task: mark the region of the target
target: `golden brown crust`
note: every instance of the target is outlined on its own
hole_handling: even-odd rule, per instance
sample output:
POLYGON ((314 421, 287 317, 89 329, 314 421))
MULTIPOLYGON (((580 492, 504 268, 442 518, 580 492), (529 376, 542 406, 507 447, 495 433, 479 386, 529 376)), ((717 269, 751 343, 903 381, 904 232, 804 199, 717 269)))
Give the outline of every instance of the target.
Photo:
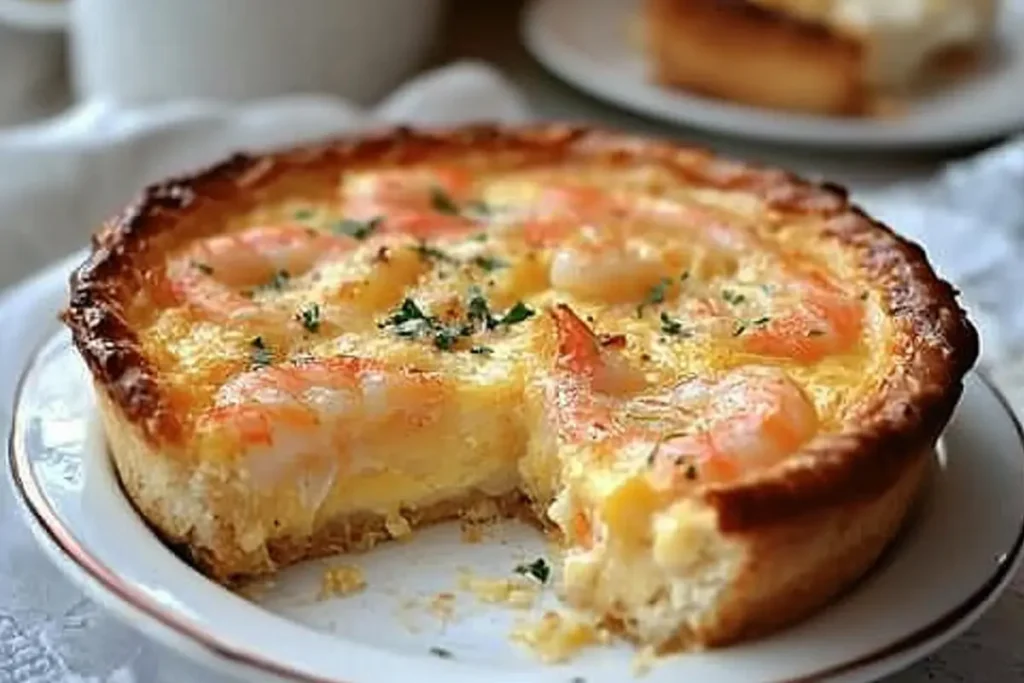
POLYGON ((871 94, 863 76, 863 49, 859 42, 821 25, 745 0, 647 0, 645 6, 646 44, 655 80, 665 85, 678 86, 736 102, 788 110, 840 115, 868 113, 871 94))
POLYGON ((873 566, 900 529, 919 492, 931 455, 930 449, 899 456, 906 464, 894 482, 880 496, 833 507, 818 515, 810 514, 787 520, 766 530, 760 529, 740 534, 747 549, 747 560, 741 572, 731 585, 727 596, 720 602, 713 621, 694 634, 698 642, 708 646, 720 646, 765 634, 806 617, 840 593, 848 589, 873 566))
POLYGON ((893 349, 897 367, 871 405, 863 406, 858 428, 816 438, 786 467, 748 481, 708 488, 704 497, 718 511, 723 532, 746 532, 820 511, 875 499, 900 479, 915 462, 916 454, 932 445, 948 420, 962 389, 962 378, 975 362, 978 350, 977 334, 956 302, 956 291, 934 274, 922 250, 850 205, 840 187, 807 183, 789 173, 723 160, 703 150, 584 127, 551 124, 513 129, 485 125, 438 131, 392 130, 264 156, 238 156, 202 172, 149 187, 129 209, 105 225, 95 239, 93 254, 71 277, 71 300, 62 316, 95 378, 125 419, 137 425, 152 448, 180 454, 181 427, 157 376, 124 316, 124 305, 149 271, 141 266, 173 244, 184 244, 204 229, 194 217, 237 211, 295 176, 327 186, 348 166, 440 160, 461 154, 486 152, 512 155, 525 163, 550 163, 568 160, 626 165, 643 161, 662 165, 693 186, 749 192, 782 215, 818 217, 824 237, 837 240, 858 254, 866 280, 874 283, 898 329, 893 349))

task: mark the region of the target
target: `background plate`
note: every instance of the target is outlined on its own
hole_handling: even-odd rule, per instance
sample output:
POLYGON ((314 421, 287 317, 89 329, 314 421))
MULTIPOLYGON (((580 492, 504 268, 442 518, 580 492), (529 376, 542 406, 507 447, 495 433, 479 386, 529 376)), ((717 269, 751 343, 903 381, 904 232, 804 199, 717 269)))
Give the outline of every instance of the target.
POLYGON ((778 142, 803 143, 826 146, 875 147, 911 147, 962 144, 994 138, 1024 127, 1024 1, 1007 0, 999 24, 997 41, 989 60, 979 74, 912 102, 910 110, 903 118, 888 120, 835 119, 754 108, 665 88, 649 82, 642 53, 630 36, 641 6, 639 0, 536 0, 524 14, 523 33, 527 47, 540 62, 563 79, 594 96, 633 111, 673 122, 725 133, 778 142))
MULTIPOLYGON (((366 591, 351 598, 317 600, 322 563, 307 563, 283 573, 272 585, 248 598, 227 591, 190 569, 157 540, 123 497, 106 453, 87 373, 64 332, 46 344, 29 368, 21 388, 11 439, 12 472, 42 544, 63 569, 101 602, 150 635, 197 658, 247 677, 272 673, 314 680, 365 683, 395 680, 566 683, 578 676, 590 683, 618 682, 631 676, 634 650, 625 644, 586 650, 566 666, 542 666, 507 639, 516 618, 539 617, 544 605, 528 613, 481 605, 456 588, 457 569, 464 566, 480 576, 508 577, 514 564, 546 553, 541 539, 531 530, 511 522, 494 530, 484 544, 462 544, 452 524, 417 533, 409 543, 389 545, 344 561, 362 566, 370 583, 366 591), (456 594, 453 618, 439 621, 429 607, 439 590, 456 594), (438 646, 452 653, 450 660, 430 654, 438 646)), ((1008 582, 1019 562, 1024 522, 1024 457, 1019 429, 996 393, 976 376, 970 376, 963 399, 935 459, 926 495, 896 547, 856 590, 807 622, 768 638, 723 650, 665 658, 643 680, 653 683, 688 680, 715 683, 797 680, 828 675, 836 680, 863 681, 897 670, 941 645, 976 619, 1008 582)))

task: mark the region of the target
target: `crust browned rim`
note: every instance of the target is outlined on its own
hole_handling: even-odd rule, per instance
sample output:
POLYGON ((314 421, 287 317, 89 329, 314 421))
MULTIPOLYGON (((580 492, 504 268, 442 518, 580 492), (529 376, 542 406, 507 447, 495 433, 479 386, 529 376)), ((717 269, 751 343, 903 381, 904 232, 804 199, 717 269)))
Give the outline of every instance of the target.
POLYGON ((820 218, 822 234, 858 251, 861 267, 901 329, 894 353, 899 359, 884 387, 863 410, 857 429, 816 437, 790 465, 742 482, 705 488, 702 496, 718 511, 722 531, 747 531, 819 509, 874 498, 894 482, 915 453, 932 444, 946 424, 962 392, 962 379, 978 357, 977 333, 956 301, 956 290, 933 273, 920 246, 903 239, 850 204, 843 188, 829 184, 813 184, 786 172, 719 159, 706 150, 588 127, 547 124, 514 128, 484 125, 430 131, 401 128, 260 156, 239 155, 203 171, 152 185, 124 212, 106 223, 93 240, 93 253, 70 279, 71 302, 62 315, 91 371, 129 419, 141 425, 154 444, 174 443, 181 430, 162 392, 156 371, 142 352, 138 337, 122 316, 123 304, 144 275, 134 266, 151 239, 173 229, 178 221, 204 202, 229 202, 243 199, 254 189, 296 170, 335 172, 350 165, 422 162, 468 152, 516 152, 538 162, 592 161, 622 165, 653 161, 669 169, 691 186, 741 191, 756 195, 775 211, 820 218))

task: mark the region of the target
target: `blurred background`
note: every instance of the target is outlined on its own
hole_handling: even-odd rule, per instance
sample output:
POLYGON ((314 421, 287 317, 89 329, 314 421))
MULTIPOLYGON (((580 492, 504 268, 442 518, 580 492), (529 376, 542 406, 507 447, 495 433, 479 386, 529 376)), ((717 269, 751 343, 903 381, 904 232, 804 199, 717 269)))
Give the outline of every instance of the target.
MULTIPOLYGON (((732 155, 775 163, 852 184, 874 185, 930 175, 946 161, 970 154, 1024 126, 1024 103, 1013 83, 1024 82, 1019 50, 1023 34, 1018 13, 1003 21, 1011 48, 1005 57, 1006 35, 983 46, 998 61, 927 98, 896 127, 883 118, 838 119, 706 97, 708 91, 664 86, 653 79, 655 51, 646 47, 642 20, 647 7, 639 0, 568 0, 530 3, 519 0, 307 0, 291 3, 261 0, 0 0, 0 128, 39 121, 83 102, 108 101, 125 108, 195 99, 254 101, 296 93, 325 93, 360 106, 371 106, 414 75, 464 60, 481 60, 494 67, 524 99, 531 118, 588 121, 705 144, 732 155)), ((734 71, 749 69, 743 58, 756 60, 757 38, 747 41, 749 54, 727 55, 734 71)), ((992 5, 992 0, 957 0, 952 6, 992 5)), ((936 36, 943 26, 922 24, 921 32, 936 36)), ((687 36, 669 36, 678 43, 687 36)))

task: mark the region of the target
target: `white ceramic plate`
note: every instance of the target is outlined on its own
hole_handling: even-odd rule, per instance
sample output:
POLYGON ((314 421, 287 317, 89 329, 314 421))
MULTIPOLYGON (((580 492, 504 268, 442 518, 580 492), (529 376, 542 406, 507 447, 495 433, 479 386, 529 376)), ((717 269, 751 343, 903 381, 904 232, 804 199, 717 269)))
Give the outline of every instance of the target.
MULTIPOLYGON (((464 544, 451 524, 421 531, 408 543, 388 545, 344 561, 361 565, 370 583, 365 593, 321 602, 316 596, 325 562, 310 562, 285 572, 273 585, 251 599, 229 592, 199 575, 159 542, 122 495, 106 452, 87 375, 65 332, 46 343, 29 367, 21 385, 11 439, 11 469, 35 533, 56 563, 98 600, 148 634, 192 656, 254 681, 283 676, 309 681, 403 681, 568 683, 579 678, 591 683, 629 680, 634 651, 625 644, 588 649, 567 665, 541 665, 506 637, 517 617, 539 616, 542 605, 530 613, 480 604, 456 587, 457 568, 468 567, 479 576, 504 577, 517 563, 546 553, 543 542, 533 530, 510 522, 494 530, 483 544, 464 544), (446 623, 432 615, 426 605, 441 590, 457 595, 453 618, 446 623), (430 648, 442 648, 453 656, 439 658, 430 648)), ((963 400, 936 455, 927 493, 905 533, 875 571, 851 593, 806 623, 759 641, 714 652, 673 656, 656 664, 643 680, 653 683, 696 681, 707 683, 822 680, 866 681, 899 669, 943 644, 977 619, 1005 587, 1020 561, 1024 532, 1024 455, 1021 432, 1000 397, 978 376, 969 377, 963 400)), ((554 595, 545 595, 544 606, 554 605, 554 595)))
POLYGON ((744 106, 661 87, 648 81, 643 55, 628 37, 640 4, 639 0, 535 0, 524 14, 523 33, 527 47, 540 62, 564 80, 598 98, 645 115, 718 132, 778 142, 855 147, 915 147, 959 144, 991 139, 1024 127, 1024 2, 1007 0, 999 25, 997 44, 981 73, 911 103, 909 114, 894 120, 851 120, 792 114, 744 106))

